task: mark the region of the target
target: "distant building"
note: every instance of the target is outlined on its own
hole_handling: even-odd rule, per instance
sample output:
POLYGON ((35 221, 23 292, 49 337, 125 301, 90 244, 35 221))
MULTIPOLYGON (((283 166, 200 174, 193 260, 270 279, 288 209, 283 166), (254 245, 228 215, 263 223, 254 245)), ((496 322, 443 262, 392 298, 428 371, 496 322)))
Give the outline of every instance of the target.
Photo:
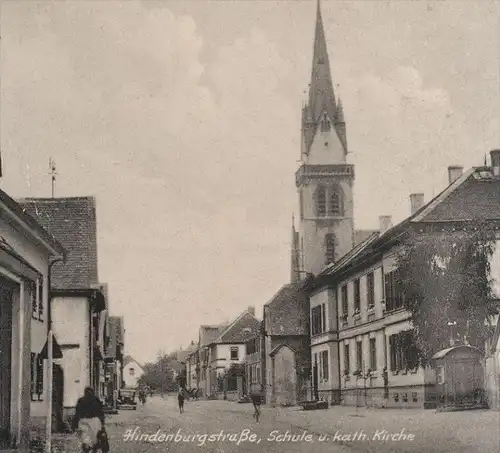
POLYGON ((108 320, 108 324, 109 340, 106 345, 105 352, 105 362, 106 366, 105 373, 105 400, 108 406, 112 407, 116 407, 116 403, 118 395, 118 391, 122 388, 123 374, 123 354, 124 344, 123 317, 111 316, 108 320))
POLYGON ((200 396, 210 396, 220 398, 237 399, 244 393, 243 382, 246 351, 246 342, 260 330, 260 322, 255 316, 255 307, 250 307, 227 326, 200 326, 199 349, 190 355, 187 373, 187 379, 193 381, 193 373, 197 373, 196 378, 200 396), (230 371, 233 365, 241 366, 241 375, 233 376, 230 371), (194 358, 196 362, 194 372, 191 364, 194 358))
POLYGON ((138 380, 144 375, 145 371, 143 366, 137 361, 129 356, 124 359, 123 372, 123 379, 125 388, 137 388, 138 384, 138 380))
POLYGON ((266 358, 265 349, 264 322, 262 320, 259 331, 254 334, 246 343, 245 376, 245 386, 246 384, 245 393, 248 396, 255 392, 259 392, 264 391, 264 399, 266 390, 265 379, 266 374, 265 372, 266 358))
POLYGON ((4 192, 0 190, 0 385, 0 450, 9 449, 28 451, 32 415, 46 415, 47 383, 44 358, 41 354, 47 340, 48 328, 49 267, 51 260, 63 258, 65 253, 63 246, 17 203, 4 192))
POLYGON ((266 402, 275 405, 295 405, 298 401, 307 399, 307 392, 310 387, 310 347, 309 324, 309 301, 306 293, 302 291, 297 283, 291 283, 283 286, 268 303, 264 305, 263 333, 264 337, 265 361, 262 367, 265 371, 264 377, 266 392, 266 402))

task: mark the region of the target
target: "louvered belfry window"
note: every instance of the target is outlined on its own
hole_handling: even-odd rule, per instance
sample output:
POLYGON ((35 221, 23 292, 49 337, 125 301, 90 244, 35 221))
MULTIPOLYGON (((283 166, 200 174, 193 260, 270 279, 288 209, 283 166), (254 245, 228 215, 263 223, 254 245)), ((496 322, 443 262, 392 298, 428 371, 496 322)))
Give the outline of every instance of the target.
POLYGON ((335 259, 335 238, 334 234, 327 234, 325 238, 325 245, 326 265, 333 263, 334 263, 335 259))
POLYGON ((316 212, 318 217, 325 217, 326 215, 326 191, 324 186, 318 186, 317 190, 316 191, 316 212))

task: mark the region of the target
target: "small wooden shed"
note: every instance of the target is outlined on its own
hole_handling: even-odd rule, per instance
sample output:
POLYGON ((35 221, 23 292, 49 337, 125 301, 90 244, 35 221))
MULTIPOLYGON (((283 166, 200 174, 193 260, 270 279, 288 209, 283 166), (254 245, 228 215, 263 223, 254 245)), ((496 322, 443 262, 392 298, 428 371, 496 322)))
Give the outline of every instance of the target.
POLYGON ((460 345, 441 350, 432 357, 433 366, 436 373, 436 391, 439 403, 437 407, 452 409, 484 407, 486 403, 484 388, 484 379, 483 354, 479 349, 466 345, 460 345))

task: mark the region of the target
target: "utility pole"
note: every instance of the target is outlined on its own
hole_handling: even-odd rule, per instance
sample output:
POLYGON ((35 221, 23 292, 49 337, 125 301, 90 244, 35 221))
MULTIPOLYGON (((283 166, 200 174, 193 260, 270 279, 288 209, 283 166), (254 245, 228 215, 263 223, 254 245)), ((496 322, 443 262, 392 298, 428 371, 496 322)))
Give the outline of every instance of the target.
POLYGON ((51 190, 52 198, 54 198, 55 186, 56 177, 58 174, 56 171, 56 165, 55 161, 51 158, 49 158, 49 175, 51 175, 51 190))

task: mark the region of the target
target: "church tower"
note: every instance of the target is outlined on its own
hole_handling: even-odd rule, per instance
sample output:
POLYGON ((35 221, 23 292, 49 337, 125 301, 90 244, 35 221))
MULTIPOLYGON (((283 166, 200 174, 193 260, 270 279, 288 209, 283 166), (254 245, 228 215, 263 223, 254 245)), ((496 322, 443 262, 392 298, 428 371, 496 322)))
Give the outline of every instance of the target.
POLYGON ((302 110, 302 134, 301 165, 296 174, 296 184, 299 196, 300 218, 299 238, 294 244, 300 250, 300 267, 301 279, 308 273, 317 274, 327 265, 337 260, 351 250, 354 244, 353 199, 354 166, 347 163, 347 145, 345 120, 341 100, 335 98, 319 0, 318 0, 311 80, 308 99, 302 110))

